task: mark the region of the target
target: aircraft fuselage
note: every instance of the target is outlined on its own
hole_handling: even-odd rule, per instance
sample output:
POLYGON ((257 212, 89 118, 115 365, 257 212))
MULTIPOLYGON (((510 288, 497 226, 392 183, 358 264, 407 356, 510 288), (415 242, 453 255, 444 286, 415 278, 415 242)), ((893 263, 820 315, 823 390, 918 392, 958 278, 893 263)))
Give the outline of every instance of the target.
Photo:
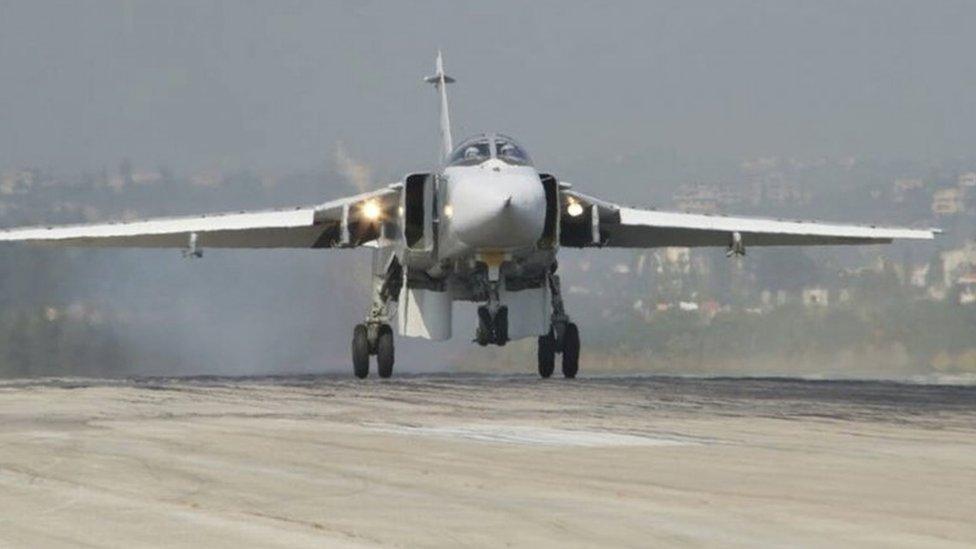
POLYGON ((477 166, 449 167, 444 170, 438 191, 440 199, 439 225, 440 259, 455 259, 466 255, 491 254, 503 254, 512 258, 523 257, 534 252, 543 232, 546 213, 546 197, 537 171, 532 166, 510 166, 499 160, 491 159, 477 166))

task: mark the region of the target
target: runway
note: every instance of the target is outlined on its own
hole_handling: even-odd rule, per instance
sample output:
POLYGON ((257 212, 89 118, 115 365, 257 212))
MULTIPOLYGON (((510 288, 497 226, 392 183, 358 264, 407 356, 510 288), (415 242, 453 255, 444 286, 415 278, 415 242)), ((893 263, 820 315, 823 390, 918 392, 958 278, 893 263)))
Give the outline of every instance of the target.
POLYGON ((332 547, 581 546, 771 546, 972 547, 976 539, 976 387, 777 379, 694 379, 663 377, 610 377, 542 381, 530 376, 442 376, 359 381, 343 377, 303 377, 0 381, 0 546, 332 547))

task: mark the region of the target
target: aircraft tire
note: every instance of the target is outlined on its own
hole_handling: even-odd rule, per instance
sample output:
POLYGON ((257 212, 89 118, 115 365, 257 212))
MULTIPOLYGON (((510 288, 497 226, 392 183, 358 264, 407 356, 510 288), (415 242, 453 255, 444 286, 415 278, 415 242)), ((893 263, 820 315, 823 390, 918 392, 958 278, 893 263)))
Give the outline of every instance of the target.
POLYGON ((367 378, 369 371, 369 356, 370 358, 367 330, 365 324, 357 324, 354 329, 352 344, 352 358, 355 376, 360 379, 367 378))
POLYGON ((503 306, 496 312, 495 323, 495 339, 498 346, 505 346, 509 339, 508 336, 508 308, 503 306))
POLYGON ((392 376, 394 363, 394 340, 392 330, 390 326, 385 324, 380 327, 376 345, 377 365, 377 371, 380 378, 388 378, 392 376))
POLYGON ((555 366, 555 339, 551 331, 545 335, 538 337, 538 349, 537 353, 538 359, 538 371, 541 378, 545 379, 549 378, 553 374, 555 366))
POLYGON ((480 306, 477 311, 478 315, 479 323, 476 333, 476 341, 479 346, 487 346, 491 341, 491 318, 486 306, 480 306))
POLYGON ((565 378, 570 379, 575 378, 578 372, 579 366, 580 340, 577 325, 570 323, 566 325, 563 340, 562 365, 562 371, 565 378))

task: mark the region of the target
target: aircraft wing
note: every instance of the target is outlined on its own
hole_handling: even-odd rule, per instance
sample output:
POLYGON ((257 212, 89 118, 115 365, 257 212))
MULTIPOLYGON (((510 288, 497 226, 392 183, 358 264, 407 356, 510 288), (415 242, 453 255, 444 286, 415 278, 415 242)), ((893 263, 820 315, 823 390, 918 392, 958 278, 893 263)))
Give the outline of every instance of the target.
POLYGON ((0 242, 21 242, 59 246, 94 247, 175 248, 304 248, 351 247, 369 243, 379 238, 379 219, 395 219, 399 195, 399 183, 386 188, 317 205, 287 209, 214 214, 107 223, 15 228, 0 230, 0 242))
POLYGON ((796 221, 683 213, 631 208, 607 202, 565 188, 561 191, 563 203, 561 245, 571 247, 610 247, 631 248, 724 246, 735 252, 741 252, 748 246, 875 244, 889 243, 896 239, 919 240, 930 240, 941 231, 934 229, 889 228, 802 221, 796 221), (578 215, 572 217, 570 207, 574 202, 582 208, 571 207, 578 215))

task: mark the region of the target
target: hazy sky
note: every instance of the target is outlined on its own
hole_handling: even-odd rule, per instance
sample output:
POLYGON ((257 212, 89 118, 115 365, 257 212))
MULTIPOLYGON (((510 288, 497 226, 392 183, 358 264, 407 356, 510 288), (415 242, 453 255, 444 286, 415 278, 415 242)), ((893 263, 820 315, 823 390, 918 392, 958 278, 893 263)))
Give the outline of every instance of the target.
POLYGON ((436 100, 420 78, 431 72, 436 48, 443 48, 448 72, 460 81, 450 89, 456 134, 497 128, 523 139, 538 159, 557 164, 572 159, 670 149, 686 157, 847 154, 924 158, 972 154, 976 131, 976 2, 817 1, 723 2, 394 2, 16 1, 0 0, 0 167, 27 164, 66 170, 113 165, 128 156, 138 165, 165 163, 178 169, 213 167, 288 170, 325 165, 341 140, 353 154, 380 168, 398 173, 425 167, 436 157, 436 100))

